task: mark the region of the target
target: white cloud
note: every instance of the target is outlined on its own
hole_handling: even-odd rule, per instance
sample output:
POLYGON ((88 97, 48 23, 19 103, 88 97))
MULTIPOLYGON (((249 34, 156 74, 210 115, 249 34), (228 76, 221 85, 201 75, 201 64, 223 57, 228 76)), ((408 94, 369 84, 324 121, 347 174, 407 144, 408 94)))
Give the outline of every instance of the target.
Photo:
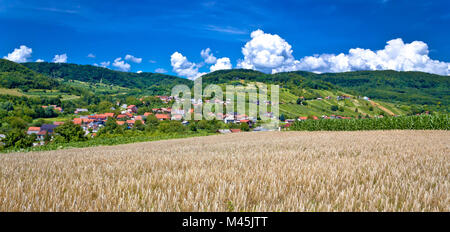
POLYGON ((149 63, 156 63, 156 61, 154 60, 149 60, 149 63))
POLYGON ((217 59, 216 58, 211 52, 211 49, 209 48, 204 49, 206 50, 201 50, 201 54, 200 52, 202 58, 203 58, 205 63, 210 64, 211 64, 215 63, 217 59))
POLYGON ((292 46, 279 36, 265 33, 261 30, 256 30, 251 33, 251 40, 245 44, 245 46, 241 49, 245 59, 239 61, 237 65, 240 68, 253 69, 262 71, 268 73, 272 73, 289 70, 295 67, 295 60, 292 54, 292 46))
POLYGON ((42 59, 38 59, 34 62, 44 62, 44 60, 42 59))
POLYGON ((373 51, 369 49, 355 48, 350 49, 348 54, 341 53, 337 55, 333 54, 324 54, 304 57, 297 61, 292 54, 292 46, 279 36, 265 33, 261 30, 257 30, 251 33, 251 40, 244 45, 242 51, 244 58, 238 62, 237 67, 257 70, 269 73, 302 70, 321 73, 326 72, 341 72, 361 70, 386 70, 409 71, 419 71, 444 75, 450 75, 450 63, 431 59, 428 55, 429 53, 428 45, 421 41, 414 41, 410 43, 405 43, 399 38, 388 41, 384 49, 373 51))
POLYGON ((158 73, 167 73, 167 70, 166 70, 162 68, 159 68, 155 69, 155 72, 158 73))
POLYGON ((104 61, 106 62, 102 62, 101 61, 100 66, 105 68, 109 66, 110 66, 110 61, 104 61))
POLYGON ((140 63, 142 62, 142 58, 138 58, 128 54, 125 56, 125 60, 130 61, 136 63, 140 63))
POLYGON ((100 65, 96 63, 93 64, 94 66, 106 68, 110 65, 110 61, 104 61, 106 62, 101 62, 100 65))
POLYGON ((113 64, 111 65, 118 68, 119 70, 124 71, 126 72, 130 70, 131 67, 130 64, 126 63, 122 59, 122 57, 121 59, 120 57, 115 59, 113 64))
POLYGON ((139 74, 143 72, 143 71, 140 70, 135 73, 138 73, 139 74))
POLYGON ((96 56, 94 54, 90 53, 86 56, 89 58, 95 58, 96 56))
POLYGON ((53 58, 53 62, 56 63, 66 63, 67 61, 67 54, 63 54, 59 55, 58 54, 53 58))
POLYGON ((206 73, 200 73, 198 70, 199 67, 194 63, 188 61, 187 58, 180 53, 178 52, 174 52, 171 56, 171 66, 173 67, 173 71, 179 75, 185 77, 192 80, 197 78, 205 74, 206 73))
POLYGON ((450 75, 450 63, 440 61, 431 59, 428 55, 429 51, 427 44, 421 41, 414 41, 410 43, 405 43, 399 38, 388 41, 384 49, 373 51, 369 49, 355 48, 350 49, 347 55, 342 53, 338 55, 330 54, 324 54, 317 56, 310 56, 302 58, 297 68, 303 70, 319 72, 340 72, 360 70, 385 70, 408 71, 419 71, 444 75, 450 75))
POLYGON ((3 57, 5 59, 7 59, 14 62, 20 63, 27 62, 28 60, 28 58, 30 58, 32 53, 32 49, 24 45, 22 45, 18 48, 17 49, 16 47, 12 53, 8 53, 8 55, 3 57))
POLYGON ((229 58, 225 57, 221 58, 219 58, 215 64, 210 67, 210 71, 213 72, 213 71, 220 70, 231 69, 232 67, 231 63, 229 58))

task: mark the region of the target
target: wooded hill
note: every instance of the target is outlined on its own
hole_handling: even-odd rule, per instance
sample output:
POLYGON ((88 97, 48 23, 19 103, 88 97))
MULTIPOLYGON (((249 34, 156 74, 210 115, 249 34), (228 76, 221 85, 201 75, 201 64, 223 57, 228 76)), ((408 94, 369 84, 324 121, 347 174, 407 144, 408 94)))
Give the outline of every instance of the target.
MULTIPOLYGON (((335 110, 330 109, 338 107, 341 114, 353 116, 364 115, 375 115, 379 113, 398 114, 416 113, 428 110, 448 112, 450 101, 450 77, 418 72, 374 71, 363 71, 340 73, 331 73, 317 74, 303 71, 268 74, 252 70, 238 69, 216 71, 203 76, 203 85, 212 84, 233 85, 258 82, 269 84, 278 84, 281 88, 280 102, 284 104, 281 108, 281 112, 289 116, 332 114, 335 110), (350 95, 353 100, 337 101, 336 98, 341 95, 350 95), (362 95, 378 101, 373 103, 366 102, 361 100, 362 95), (316 101, 317 98, 330 97, 325 101, 316 101), (308 101, 298 104, 301 96, 308 101)), ((149 95, 169 95, 172 87, 178 84, 194 85, 191 80, 174 76, 156 73, 135 73, 115 71, 105 68, 87 65, 35 62, 19 64, 0 58, 0 88, 7 89, 17 89, 22 92, 35 91, 35 89, 56 90, 56 94, 67 93, 66 99, 76 96, 81 96, 84 92, 89 94, 98 93, 114 96, 116 94, 149 95)), ((9 94, 7 90, 2 94, 9 94)))

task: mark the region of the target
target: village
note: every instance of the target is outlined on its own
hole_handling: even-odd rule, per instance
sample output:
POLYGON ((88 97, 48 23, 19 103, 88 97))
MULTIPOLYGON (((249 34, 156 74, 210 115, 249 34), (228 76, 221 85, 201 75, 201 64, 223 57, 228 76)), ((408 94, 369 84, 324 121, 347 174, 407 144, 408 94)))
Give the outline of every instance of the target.
MULTIPOLYGON (((105 126, 107 119, 114 119, 118 125, 123 126, 128 129, 133 129, 138 121, 145 125, 147 118, 152 114, 158 121, 167 121, 174 120, 181 121, 183 125, 188 125, 190 121, 183 120, 184 110, 173 110, 169 107, 154 108, 149 112, 139 115, 137 105, 132 105, 122 104, 120 107, 120 115, 112 112, 100 113, 95 113, 89 114, 89 110, 84 108, 77 108, 74 112, 72 122, 82 128, 86 136, 95 137, 100 129, 105 126)), ((268 129, 258 126, 254 126, 258 123, 258 118, 234 112, 224 114, 220 113, 216 115, 210 113, 209 117, 218 117, 226 124, 247 124, 251 131, 267 131, 268 129)), ((64 121, 55 121, 51 124, 43 124, 39 127, 33 126, 29 127, 27 131, 28 135, 36 134, 37 145, 44 144, 45 136, 52 136, 55 128, 64 124, 64 121)), ((278 130, 287 128, 296 121, 327 119, 352 119, 352 117, 346 117, 338 115, 323 115, 321 116, 303 116, 293 119, 283 119, 281 124, 278 130)), ((203 103, 223 104, 225 106, 231 102, 228 98, 226 101, 215 100, 215 101, 198 99, 200 100, 190 99, 191 103, 193 107, 201 107, 203 103)), ((184 102, 184 99, 170 96, 156 96, 165 104, 176 102, 184 102)), ((241 132, 241 129, 219 129, 217 133, 234 133, 241 132)), ((41 108, 52 108, 56 111, 62 113, 64 109, 55 105, 48 105, 41 108)), ((266 112, 264 118, 274 119, 275 115, 271 112, 266 112)), ((349 99, 351 97, 345 96, 337 96, 337 100, 349 99)), ((266 101, 261 104, 271 105, 271 101, 266 101)), ((190 114, 194 113, 194 109, 190 108, 190 114)), ((259 101, 253 103, 260 105, 259 101)), ((328 95, 325 99, 331 99, 328 95)), ((363 100, 369 100, 366 96, 363 100)), ((314 100, 322 100, 322 98, 318 98, 314 100)))

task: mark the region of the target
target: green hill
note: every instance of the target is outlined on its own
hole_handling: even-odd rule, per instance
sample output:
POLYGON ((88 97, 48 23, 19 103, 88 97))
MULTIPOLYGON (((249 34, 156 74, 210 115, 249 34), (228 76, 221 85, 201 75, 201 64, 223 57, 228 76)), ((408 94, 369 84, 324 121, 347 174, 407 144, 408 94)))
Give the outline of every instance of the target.
MULTIPOLYGON (((238 69, 216 71, 203 76, 203 85, 211 84, 230 85, 258 83, 273 84, 280 85, 280 112, 287 117, 331 115, 332 114, 356 117, 370 116, 382 114, 391 115, 415 114, 427 110, 448 112, 450 101, 450 77, 418 72, 372 71, 364 71, 341 73, 331 73, 317 74, 303 71, 268 74, 252 70, 238 69), (337 96, 345 96, 349 98, 339 100, 337 96), (364 100, 361 96, 369 96, 371 100, 364 100)), ((45 63, 30 63, 18 64, 0 58, 0 93, 19 96, 25 95, 52 96, 61 96, 66 100, 74 99, 86 93, 108 96, 112 99, 118 95, 132 95, 136 96, 151 95, 168 95, 172 87, 178 84, 185 84, 192 87, 193 82, 187 79, 156 73, 135 73, 121 72, 99 67, 88 65, 45 63)))
POLYGON ((156 73, 136 73, 115 71, 105 68, 88 65, 84 65, 61 63, 34 62, 30 63, 24 63, 23 65, 39 73, 44 74, 53 78, 60 78, 66 81, 71 80, 75 80, 88 83, 101 83, 111 85, 119 86, 131 89, 136 88, 144 91, 150 94, 168 94, 173 86, 180 84, 192 85, 191 81, 186 79, 173 76, 156 73))
POLYGON ((59 82, 45 75, 35 72, 20 64, 4 59, 0 59, 0 87, 11 89, 20 89, 26 91, 30 89, 53 89, 59 87, 59 82))
MULTIPOLYGON (((266 74, 251 70, 234 69, 217 71, 203 76, 203 83, 237 83, 242 80, 261 82, 271 84, 277 84, 287 89, 295 96, 305 96, 304 90, 317 90, 340 91, 357 96, 367 96, 374 99, 381 100, 395 104, 414 106, 428 106, 441 111, 448 111, 450 103, 450 77, 420 72, 375 71, 361 71, 341 73, 331 73, 317 74, 303 71, 279 73, 275 74, 266 74)), ((314 97, 325 97, 316 91, 312 91, 314 97)))

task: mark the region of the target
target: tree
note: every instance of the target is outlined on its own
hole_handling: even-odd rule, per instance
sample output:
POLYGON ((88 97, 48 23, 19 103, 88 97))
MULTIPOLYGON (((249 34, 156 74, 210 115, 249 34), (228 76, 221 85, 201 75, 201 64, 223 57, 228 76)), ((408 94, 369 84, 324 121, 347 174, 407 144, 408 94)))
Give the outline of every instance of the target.
POLYGON ((9 117, 3 121, 7 122, 10 126, 11 128, 16 129, 20 129, 22 130, 26 128, 27 126, 27 122, 21 118, 17 117, 9 117))
POLYGON ((285 120, 285 115, 283 114, 281 114, 280 118, 281 119, 279 120, 284 122, 285 120))
POLYGON ((302 104, 302 99, 300 98, 299 97, 296 101, 297 104, 300 105, 302 104))
POLYGON ((14 129, 7 133, 5 138, 1 141, 4 143, 4 147, 7 148, 13 147, 14 148, 25 148, 33 146, 33 142, 37 139, 35 134, 30 135, 26 134, 23 130, 18 129, 14 129))
POLYGON ((51 136, 47 131, 44 137, 44 141, 46 145, 47 144, 51 141, 51 136))
POLYGON ((82 127, 76 124, 69 120, 62 125, 54 129, 55 133, 56 133, 60 136, 63 137, 65 142, 70 142, 83 141, 87 140, 87 136, 86 138, 85 133, 82 128, 82 127))
POLYGON ((112 119, 114 118, 109 118, 106 122, 104 127, 99 130, 98 133, 99 136, 109 134, 123 134, 125 130, 125 125, 122 126, 117 124, 116 120, 112 119))
POLYGON ((331 111, 336 111, 340 108, 338 106, 334 105, 333 105, 330 107, 331 111))
POLYGON ((147 115, 146 122, 146 130, 149 131, 155 131, 158 127, 160 123, 160 122, 153 114, 148 116, 147 115))
POLYGON ((240 126, 240 130, 243 131, 249 131, 250 129, 248 124, 246 123, 241 123, 240 126))
POLYGON ((134 127, 138 130, 143 131, 145 128, 145 126, 141 120, 136 120, 135 123, 134 127))
POLYGON ((171 133, 184 132, 186 129, 182 123, 178 121, 174 120, 170 121, 167 121, 162 123, 158 126, 158 130, 162 132, 163 133, 171 133))
POLYGON ((101 113, 110 112, 112 107, 115 106, 110 102, 106 101, 102 101, 98 104, 97 109, 97 111, 101 113))

